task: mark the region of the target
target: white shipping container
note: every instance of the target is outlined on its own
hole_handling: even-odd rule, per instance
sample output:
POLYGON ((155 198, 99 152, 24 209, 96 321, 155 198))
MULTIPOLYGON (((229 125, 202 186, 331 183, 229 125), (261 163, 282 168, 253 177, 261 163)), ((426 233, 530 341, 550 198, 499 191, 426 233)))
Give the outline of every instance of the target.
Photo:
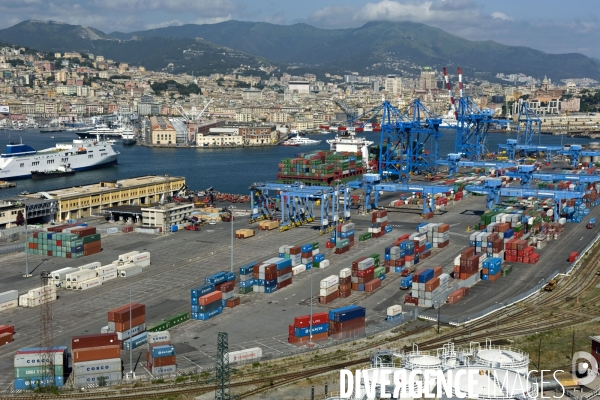
POLYGON ((51 301, 55 301, 57 298, 56 292, 53 292, 53 293, 42 296, 34 299, 28 298, 28 307, 36 307, 46 302, 51 301))
POLYGON ((125 278, 129 277, 142 273, 142 267, 138 265, 129 265, 131 266, 124 267, 120 267, 119 270, 119 276, 125 278))
POLYGON ((92 263, 86 264, 82 266, 79 267, 79 270, 95 270, 101 267, 101 263, 99 262, 94 262, 92 263))
POLYGON ((100 333, 103 333, 101 334, 112 332, 110 331, 108 326, 104 326, 103 328, 102 326, 100 333))
POLYGON ((450 275, 446 273, 444 273, 439 276, 440 284, 441 285, 448 282, 450 278, 450 275))
POLYGON ((24 295, 19 296, 18 302, 20 307, 29 307, 28 301, 29 297, 28 294, 24 294, 24 295))
POLYGON ((370 257, 358 263, 358 270, 365 270, 372 266, 374 266, 374 259, 370 257))
POLYGON ((58 270, 52 273, 53 279, 62 281, 66 281, 66 278, 67 274, 73 273, 79 271, 79 268, 63 268, 65 269, 58 270))
POLYGON ((302 272, 306 271, 306 266, 304 265, 298 265, 300 266, 293 267, 292 270, 293 275, 296 275, 302 272))
POLYGON ((148 252, 144 252, 131 257, 130 262, 134 264, 139 265, 143 267, 147 267, 151 264, 150 253, 148 252))
POLYGON ((277 283, 280 283, 292 278, 293 274, 292 272, 285 274, 279 277, 277 277, 277 283))
POLYGON ((2 303, 17 299, 18 299, 19 295, 17 290, 11 290, 9 291, 8 291, 0 293, 0 303, 2 303))
POLYGON ((330 260, 324 260, 319 263, 319 268, 321 269, 328 268, 330 265, 330 260))
POLYGON ((323 297, 325 297, 339 290, 339 285, 337 284, 334 285, 328 288, 321 288, 319 291, 319 295, 323 297))
POLYGON ((92 288, 101 286, 103 281, 101 277, 96 277, 91 279, 79 282, 78 283, 78 289, 83 290, 87 290, 92 288))
MULTIPOLYGON (((222 295, 222 300, 227 300, 232 298, 235 297, 235 291, 233 290, 229 292, 223 292, 222 295)), ((289 273, 291 279, 291 272, 290 274, 289 273)))
POLYGON ((117 334, 118 340, 122 341, 128 339, 132 336, 136 336, 136 335, 145 331, 145 323, 142 324, 134 327, 130 329, 123 332, 116 332, 117 334))
POLYGON ((170 342, 171 338, 170 337, 170 332, 168 331, 159 331, 157 332, 147 332, 147 343, 150 344, 158 343, 163 342, 170 342))
POLYGON ((73 273, 67 274, 66 279, 69 282, 74 282, 87 280, 96 277, 96 271, 92 269, 84 269, 73 273))
POLYGON ((35 353, 16 354, 14 357, 14 361, 13 365, 15 368, 30 367, 36 367, 42 365, 48 364, 51 362, 56 366, 63 365, 63 352, 54 352, 45 359, 45 354, 35 353))
POLYGON ((312 251, 312 255, 314 256, 320 253, 320 249, 316 248, 318 249, 313 249, 312 251))
POLYGON ((113 271, 113 272, 97 277, 99 278, 104 282, 114 279, 116 279, 118 276, 118 271, 113 271))
POLYGON ((174 375, 178 372, 177 371, 176 365, 170 365, 168 366, 155 367, 153 365, 151 369, 151 374, 156 377, 160 376, 169 375, 174 375))
POLYGON ((339 276, 336 275, 332 275, 320 281, 320 288, 322 289, 326 289, 334 285, 340 284, 339 283, 339 276))
POLYGON ((387 308, 387 316, 394 317, 392 316, 396 316, 402 313, 402 306, 400 305, 394 305, 387 308))
POLYGON ((73 380, 75 386, 84 386, 92 384, 98 384, 98 378, 103 375, 105 383, 116 383, 122 379, 122 372, 104 373, 101 372, 96 375, 85 375, 75 376, 74 381, 73 380))
POLYGON ((18 307, 19 303, 19 298, 11 300, 1 303, 0 304, 0 312, 13 308, 18 307))
POLYGON ((111 359, 107 359, 83 362, 79 362, 73 363, 73 372, 75 376, 88 375, 95 375, 104 373, 121 372, 122 370, 122 362, 120 358, 115 358, 111 359))
POLYGON ((340 278, 346 278, 352 275, 352 272, 350 268, 345 268, 341 270, 339 274, 340 278))
POLYGON ((254 360, 262 358, 262 350, 259 346, 255 348, 253 348, 237 351, 227 353, 229 358, 229 363, 234 363, 254 360))
POLYGON ((109 264, 107 265, 99 267, 101 268, 96 269, 97 276, 100 276, 108 274, 113 272, 117 272, 118 270, 118 265, 114 264, 109 264))
POLYGON ((118 261, 122 263, 129 262, 132 257, 139 254, 141 252, 137 251, 134 251, 119 255, 118 260, 118 261))

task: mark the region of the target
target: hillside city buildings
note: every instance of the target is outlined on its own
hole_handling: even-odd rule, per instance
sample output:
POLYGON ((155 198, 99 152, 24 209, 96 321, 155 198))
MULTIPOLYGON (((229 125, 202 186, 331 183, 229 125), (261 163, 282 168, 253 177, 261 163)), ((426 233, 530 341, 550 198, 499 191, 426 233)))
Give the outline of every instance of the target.
MULTIPOLYGON (((287 73, 273 74, 273 67, 261 67, 262 71, 254 71, 242 65, 238 70, 205 76, 199 76, 147 70, 143 67, 117 62, 99 55, 70 52, 49 54, 27 51, 23 48, 1 47, 0 52, 0 127, 18 127, 34 120, 39 123, 70 123, 96 116, 118 113, 154 117, 151 124, 162 127, 151 138, 152 144, 174 144, 176 140, 169 130, 173 128, 170 117, 179 117, 189 131, 189 137, 204 146, 228 144, 232 145, 269 143, 277 140, 276 129, 283 126, 293 130, 304 131, 346 120, 345 114, 332 99, 337 98, 357 110, 359 115, 386 100, 400 109, 417 97, 437 114, 448 115, 450 100, 441 71, 422 66, 413 66, 419 73, 410 76, 390 75, 364 76, 354 72, 342 76, 325 73, 323 77, 308 73, 298 77, 287 73), (202 90, 199 94, 180 92, 194 83, 202 90)), ((555 83, 546 78, 540 81, 532 77, 518 74, 497 74, 493 83, 478 76, 465 76, 465 91, 480 107, 493 109, 498 116, 508 115, 514 117, 518 112, 518 99, 526 98, 533 109, 550 121, 556 120, 557 126, 572 119, 575 124, 582 105, 581 100, 586 91, 598 89, 598 82, 591 79, 573 79, 555 83)), ((458 97, 457 76, 449 77, 454 83, 454 94, 458 97)), ((596 115, 587 116, 597 124, 596 115)))

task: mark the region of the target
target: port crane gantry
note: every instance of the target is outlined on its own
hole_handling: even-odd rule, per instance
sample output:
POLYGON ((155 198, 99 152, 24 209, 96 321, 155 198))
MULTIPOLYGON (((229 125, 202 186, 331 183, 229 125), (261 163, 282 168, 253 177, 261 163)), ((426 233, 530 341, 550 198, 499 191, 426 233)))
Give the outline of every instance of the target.
POLYGON ((567 149, 558 151, 558 154, 560 154, 568 156, 570 160, 571 167, 575 169, 578 168, 580 162, 580 158, 585 156, 592 157, 596 157, 600 156, 600 152, 594 151, 584 150, 581 145, 572 145, 567 149))
POLYGON ((455 153, 449 153, 446 160, 438 160, 438 165, 448 165, 448 175, 452 176, 457 173, 459 167, 473 167, 496 168, 496 176, 501 175, 503 170, 519 165, 515 162, 482 161, 478 161, 462 160, 461 154, 455 153))
MULTIPOLYGON (((576 181, 580 187, 583 183, 591 183, 600 182, 600 175, 582 174, 553 174, 536 172, 535 166, 531 165, 519 165, 516 172, 506 172, 504 176, 520 179, 521 185, 524 186, 528 185, 534 180, 538 180, 546 182, 563 181, 576 181)), ((583 190, 581 187, 578 189, 583 190)))

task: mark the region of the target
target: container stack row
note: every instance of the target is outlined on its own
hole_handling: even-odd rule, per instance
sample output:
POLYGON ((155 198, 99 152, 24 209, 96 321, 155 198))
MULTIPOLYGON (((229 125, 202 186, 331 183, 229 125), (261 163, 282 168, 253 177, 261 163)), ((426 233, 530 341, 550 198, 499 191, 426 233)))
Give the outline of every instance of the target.
POLYGON ((378 210, 371 213, 371 225, 368 229, 368 231, 372 236, 374 238, 378 238, 392 231, 392 227, 388 223, 388 219, 387 210, 378 210))
POLYGON ((49 232, 34 232, 32 237, 28 238, 26 249, 27 253, 31 254, 69 258, 78 258, 98 253, 102 250, 101 243, 101 236, 94 227, 86 227, 68 228, 64 230, 56 231, 60 227, 51 227, 56 230, 49 232))
POLYGON ((334 309, 329 311, 329 336, 336 340, 349 338, 365 334, 366 309, 356 305, 350 305, 350 306, 334 309))
POLYGON ((535 247, 529 245, 529 241, 525 240, 511 239, 505 242, 505 260, 508 262, 513 262, 529 264, 535 264, 539 261, 540 255, 537 253, 535 253, 535 247))
POLYGON ((277 181, 281 183, 293 183, 297 181, 309 182, 313 185, 329 186, 335 179, 344 179, 363 174, 362 153, 339 152, 327 151, 317 151, 309 153, 298 153, 295 158, 287 158, 282 160, 278 165, 277 181))
POLYGON ((467 287, 462 287, 458 289, 449 294, 447 301, 448 304, 455 304, 463 298, 467 296, 469 292, 469 288, 467 287))
POLYGON ((393 305, 389 307, 388 307, 386 311, 386 320, 389 321, 397 321, 402 319, 402 306, 400 305, 393 305))
MULTIPOLYGON (((288 330, 288 343, 292 344, 301 345, 311 341, 311 320, 310 315, 304 315, 295 318, 293 324, 289 325, 288 330)), ((327 340, 329 333, 329 312, 320 312, 318 313, 313 313, 312 318, 312 342, 317 342, 327 340)))
POLYGON ((436 267, 425 269, 415 272, 412 276, 412 291, 410 297, 407 295, 404 300, 408 303, 413 304, 417 303, 418 306, 431 307, 446 302, 450 278, 449 274, 443 273, 443 269, 440 265, 436 267))
POLYGON ((14 358, 14 373, 15 379, 13 384, 14 390, 23 390, 32 389, 38 387, 52 386, 61 387, 64 385, 64 373, 67 366, 67 346, 54 346, 50 348, 23 348, 18 350, 14 358))
POLYGON ((12 290, 0 293, 0 312, 10 309, 15 308, 19 306, 19 296, 17 290, 12 290))
POLYGON ((239 294, 247 294, 253 292, 254 278, 253 272, 256 264, 257 263, 253 262, 242 266, 239 270, 239 294))
POLYGON ((340 279, 339 275, 330 275, 330 276, 320 281, 319 290, 319 300, 320 304, 327 304, 339 297, 340 279))
POLYGON ((4 345, 13 341, 13 336, 15 332, 14 330, 14 326, 12 325, 0 325, 0 346, 4 345))
POLYGON ((502 258, 491 257, 493 258, 488 258, 482 262, 481 279, 483 281, 494 281, 500 278, 501 274, 502 266, 502 258))
POLYGON ((147 332, 161 332, 174 327, 190 319, 190 313, 186 312, 182 312, 163 320, 156 324, 146 329, 147 332))
POLYGON ((385 278, 386 270, 387 267, 381 265, 380 260, 380 254, 373 254, 368 257, 362 257, 357 259, 352 262, 351 271, 351 289, 357 291, 364 291, 371 292, 381 287, 382 282, 385 278))
MULTIPOLYGON (((125 346, 124 342, 138 336, 146 331, 145 304, 131 303, 116 308, 107 312, 107 325, 103 329, 103 333, 116 333, 119 345, 125 346)), ((133 342, 132 340, 129 345, 133 342)))
MULTIPOLYGON (((335 231, 331 233, 330 243, 335 245, 335 254, 341 254, 345 253, 350 250, 350 248, 354 246, 355 240, 355 224, 350 222, 346 222, 338 225, 335 231)), ((328 246, 332 247, 331 245, 328 246)))
POLYGON ((29 290, 26 294, 19 296, 19 306, 24 307, 36 307, 49 302, 57 300, 57 291, 56 286, 50 285, 29 290))
POLYGON ((149 345, 146 355, 146 367, 154 377, 168 375, 175 375, 177 371, 176 362, 176 352, 174 347, 170 344, 163 344, 159 345, 149 345))
POLYGON ((463 281, 467 281, 471 284, 465 286, 470 286, 479 280, 479 270, 483 267, 483 263, 487 257, 487 253, 482 252, 478 254, 475 253, 475 247, 468 247, 461 251, 460 255, 455 259, 454 272, 454 279, 459 279, 463 281))
POLYGON ((221 313, 223 309, 222 302, 222 292, 215 290, 215 284, 211 283, 206 283, 206 284, 191 290, 191 320, 207 320, 221 313))
POLYGON ((86 335, 72 337, 71 344, 73 383, 78 387, 102 383, 108 384, 120 381, 122 377, 122 362, 120 357, 121 347, 119 343, 118 333, 109 333, 86 335))
MULTIPOLYGON (((292 259, 274 257, 254 267, 253 273, 254 281, 253 291, 263 293, 272 293, 289 285, 292 284, 293 271, 292 273, 293 264, 292 259)), ((301 257, 306 260, 308 265, 312 265, 312 255, 308 258, 301 257)), ((307 248, 303 246, 302 250, 307 250, 307 248)), ((311 253, 301 252, 305 255, 311 253)), ((297 259, 297 255, 292 256, 297 259)))
POLYGON ((450 228, 449 224, 443 223, 422 223, 417 226, 417 231, 420 233, 425 233, 426 235, 427 241, 431 243, 433 248, 443 248, 449 245, 449 238, 450 228))

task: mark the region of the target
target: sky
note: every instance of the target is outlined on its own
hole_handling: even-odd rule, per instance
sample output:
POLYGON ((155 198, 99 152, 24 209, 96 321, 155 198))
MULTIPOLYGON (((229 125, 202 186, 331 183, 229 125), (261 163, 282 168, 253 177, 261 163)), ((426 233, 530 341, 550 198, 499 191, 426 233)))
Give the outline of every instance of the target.
POLYGON ((234 20, 269 22, 279 24, 307 23, 322 28, 343 28, 358 27, 371 20, 408 21, 421 22, 470 40, 492 40, 505 44, 531 47, 550 53, 580 53, 600 59, 600 0, 395 0, 165 0, 0 0, 0 30, 25 20, 32 19, 52 20, 97 28, 107 33, 115 31, 129 32, 139 30, 190 23, 203 24, 234 20))

